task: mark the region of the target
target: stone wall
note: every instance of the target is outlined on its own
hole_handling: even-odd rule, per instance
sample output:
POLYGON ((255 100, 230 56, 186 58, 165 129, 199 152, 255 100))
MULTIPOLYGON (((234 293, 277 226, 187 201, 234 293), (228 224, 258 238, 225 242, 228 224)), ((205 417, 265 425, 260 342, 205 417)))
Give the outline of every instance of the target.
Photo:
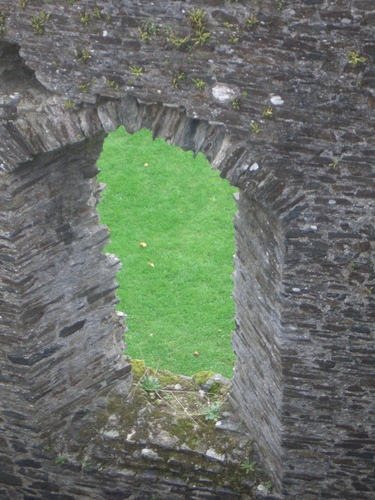
MULTIPOLYGON (((375 98, 373 25, 375 16, 371 0, 344 0, 334 3, 323 0, 263 1, 227 3, 223 0, 131 2, 31 1, 12 5, 0 0, 2 42, 0 67, 2 99, 0 104, 1 128, 1 352, 0 356, 2 469, 0 476, 3 498, 64 498, 66 475, 79 485, 83 474, 72 467, 56 472, 42 453, 45 440, 63 441, 77 423, 92 418, 113 394, 128 395, 131 382, 130 366, 123 354, 123 326, 114 312, 117 258, 101 254, 109 232, 99 224, 95 207, 99 196, 95 165, 106 133, 123 124, 130 133, 145 126, 168 141, 207 156, 212 166, 240 190, 237 202, 235 276, 236 329, 232 344, 237 357, 230 400, 252 434, 277 491, 286 498, 371 498, 374 493, 374 279, 374 116, 375 98), (191 9, 204 8, 203 32, 210 35, 202 45, 189 20, 191 9)), ((116 464, 113 483, 138 498, 152 497, 152 489, 137 489, 145 478, 131 482, 116 464)), ((97 488, 102 479, 98 470, 84 484, 83 493, 69 493, 70 498, 103 496, 97 488)), ((226 498, 226 493, 211 489, 206 496, 226 498)), ((187 495, 183 488, 175 495, 187 495)))

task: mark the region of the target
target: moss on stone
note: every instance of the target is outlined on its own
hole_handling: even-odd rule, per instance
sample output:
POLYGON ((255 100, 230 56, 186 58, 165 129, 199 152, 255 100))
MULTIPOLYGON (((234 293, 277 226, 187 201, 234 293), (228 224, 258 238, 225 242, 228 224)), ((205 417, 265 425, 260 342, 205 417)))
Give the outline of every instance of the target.
POLYGON ((210 387, 208 392, 212 395, 220 395, 225 396, 228 392, 228 386, 219 382, 213 382, 210 387))
POLYGON ((140 359, 131 359, 130 362, 132 369, 133 376, 135 381, 138 381, 144 374, 146 372, 146 368, 144 360, 140 359))
POLYGON ((195 374, 193 376, 194 381, 199 385, 204 385, 214 374, 214 372, 210 371, 200 371, 202 372, 198 372, 195 374))
POLYGON ((157 376, 160 382, 163 386, 164 387, 170 385, 182 384, 181 383, 181 378, 179 375, 166 371, 159 371, 157 376))

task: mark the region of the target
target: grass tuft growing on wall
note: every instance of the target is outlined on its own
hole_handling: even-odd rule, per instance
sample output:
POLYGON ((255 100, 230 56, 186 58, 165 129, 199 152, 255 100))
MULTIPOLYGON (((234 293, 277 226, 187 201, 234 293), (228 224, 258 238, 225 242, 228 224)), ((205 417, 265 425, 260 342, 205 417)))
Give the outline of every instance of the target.
POLYGON ((99 163, 100 173, 97 179, 107 185, 98 208, 101 222, 109 227, 111 241, 104 251, 116 254, 121 260, 122 268, 117 277, 120 287, 117 294, 120 299, 118 308, 127 314, 126 351, 131 357, 144 359, 147 365, 187 375, 204 370, 210 370, 231 377, 234 357, 229 343, 234 326, 233 283, 232 279, 234 246, 233 217, 235 206, 233 199, 234 188, 219 177, 218 171, 213 171, 204 156, 200 154, 194 158, 192 153, 170 145, 160 139, 153 141, 149 131, 143 130, 130 137, 122 127, 108 136, 99 163))

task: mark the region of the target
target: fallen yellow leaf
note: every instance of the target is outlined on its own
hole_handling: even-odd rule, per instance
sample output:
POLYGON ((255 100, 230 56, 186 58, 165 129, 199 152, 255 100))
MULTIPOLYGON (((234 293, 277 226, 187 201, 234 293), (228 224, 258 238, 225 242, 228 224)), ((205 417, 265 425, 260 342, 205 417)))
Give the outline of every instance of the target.
POLYGON ((145 168, 146 167, 150 165, 148 163, 144 163, 145 168))
POLYGON ((145 247, 148 245, 144 242, 140 242, 140 246, 144 248, 145 247))
POLYGON ((197 351, 196 351, 192 354, 195 356, 199 356, 201 354, 197 351))
POLYGON ((151 262, 147 262, 147 264, 151 267, 155 267, 153 263, 151 262))

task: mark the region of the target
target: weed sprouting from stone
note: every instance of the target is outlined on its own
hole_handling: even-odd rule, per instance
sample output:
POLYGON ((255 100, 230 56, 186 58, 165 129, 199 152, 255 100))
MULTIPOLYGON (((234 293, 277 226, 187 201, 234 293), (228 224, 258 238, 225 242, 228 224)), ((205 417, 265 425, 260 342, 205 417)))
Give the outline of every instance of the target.
POLYGON ((238 111, 239 111, 240 107, 240 104, 239 99, 235 99, 231 101, 231 103, 233 110, 238 111))
POLYGON ((220 417, 221 402, 217 401, 209 405, 202 413, 203 417, 204 416, 205 420, 213 421, 217 421, 220 417))
POLYGON ((197 46, 206 44, 207 42, 211 37, 211 33, 210 33, 206 31, 197 31, 192 39, 194 41, 194 45, 197 46))
POLYGON ((197 78, 198 79, 192 78, 192 81, 195 85, 198 90, 203 90, 205 88, 206 84, 206 82, 204 80, 197 78))
POLYGON ((348 61, 351 66, 355 68, 366 63, 366 58, 365 57, 361 56, 355 51, 349 51, 347 54, 348 58, 348 61))
POLYGON ((181 81, 185 79, 186 77, 185 73, 181 71, 176 71, 174 74, 172 81, 172 86, 177 89, 181 87, 181 81))
POLYGON ((120 90, 119 89, 119 84, 112 80, 107 80, 107 87, 108 87, 116 91, 120 90))
POLYGON ((143 75, 143 68, 138 66, 130 66, 130 68, 129 68, 133 76, 140 77, 143 75))
POLYGON ((250 127, 253 133, 258 134, 260 133, 260 129, 259 125, 255 122, 251 122, 250 125, 250 127))
POLYGON ((84 49, 75 52, 75 55, 77 59, 77 61, 82 62, 84 62, 91 58, 91 56, 90 52, 88 48, 84 48, 84 49))
POLYGON ((90 14, 88 12, 84 12, 81 16, 80 18, 80 22, 84 25, 86 26, 90 23, 91 17, 90 19, 90 14))
POLYGON ((339 163, 339 159, 336 158, 335 157, 329 165, 329 167, 335 168, 338 167, 339 163))
POLYGON ((182 47, 187 46, 191 38, 189 34, 185 37, 178 37, 171 33, 167 38, 174 46, 178 48, 182 47))
POLYGON ((286 5, 286 0, 275 0, 275 1, 277 5, 277 10, 280 11, 284 9, 286 5))
POLYGON ((148 20, 143 21, 141 26, 137 27, 141 37, 141 41, 151 41, 153 36, 157 35, 160 31, 160 27, 154 22, 150 19, 146 19, 148 20))
POLYGON ((141 388, 150 393, 153 392, 157 392, 163 389, 158 378, 152 375, 144 375, 140 383, 141 388))
POLYGON ((212 37, 211 33, 207 29, 206 16, 206 12, 202 9, 197 9, 193 8, 188 14, 189 23, 191 27, 194 32, 194 36, 192 37, 192 41, 194 41, 194 46, 198 46, 203 45, 208 42, 208 40, 212 37))
POLYGON ((91 83, 89 82, 82 82, 82 83, 77 86, 77 87, 81 92, 86 93, 88 92, 91 86, 91 83))
POLYGON ((94 17, 99 20, 101 19, 101 13, 99 8, 98 7, 94 7, 93 12, 94 17))
POLYGON ((262 116, 264 116, 266 118, 272 118, 273 116, 273 108, 270 106, 268 106, 268 107, 262 110, 262 116))
POLYGON ((2 12, 0 12, 0 36, 4 33, 5 29, 5 14, 2 12))
POLYGON ((236 44, 238 43, 240 39, 239 38, 239 30, 235 30, 237 31, 231 35, 228 39, 228 42, 231 43, 236 44))
POLYGON ((252 462, 248 459, 243 463, 241 465, 241 469, 243 469, 247 475, 248 474, 251 472, 255 472, 256 468, 257 468, 257 464, 256 462, 252 462))
POLYGON ((74 103, 72 101, 68 100, 64 103, 64 106, 67 111, 68 110, 72 110, 74 107, 74 103))
POLYGON ((194 8, 189 12, 188 17, 191 27, 194 31, 199 31, 203 29, 201 28, 204 28, 206 24, 205 18, 206 16, 206 12, 202 9, 198 9, 194 8))
POLYGON ((34 33, 34 34, 39 35, 40 35, 44 34, 45 30, 45 24, 48 19, 49 19, 50 15, 44 12, 39 13, 41 14, 35 16, 31 18, 31 23, 33 27, 34 33))
POLYGON ((245 25, 247 29, 254 29, 260 22, 258 18, 254 15, 253 14, 248 18, 247 19, 245 25))

